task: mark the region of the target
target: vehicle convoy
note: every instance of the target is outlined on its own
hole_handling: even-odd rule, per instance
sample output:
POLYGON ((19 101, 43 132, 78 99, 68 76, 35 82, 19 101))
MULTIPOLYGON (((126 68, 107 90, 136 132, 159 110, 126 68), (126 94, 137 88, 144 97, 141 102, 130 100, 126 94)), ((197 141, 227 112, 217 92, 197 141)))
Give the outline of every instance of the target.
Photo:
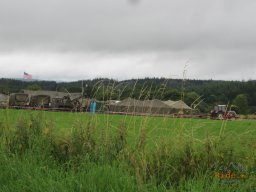
POLYGON ((211 112, 211 119, 217 119, 221 120, 226 119, 224 120, 229 119, 236 119, 240 117, 238 116, 236 112, 231 110, 227 110, 227 105, 218 105, 216 106, 215 106, 213 110, 211 112))
POLYGON ((8 97, 2 94, 0 96, 1 101, 0 103, 0 107, 5 104, 7 106, 11 108, 23 108, 44 109, 44 108, 48 109, 68 111, 77 111, 82 110, 82 103, 83 99, 81 93, 74 93, 51 91, 45 91, 41 90, 37 91, 26 90, 22 90, 22 92, 18 93, 13 93, 8 96, 8 97))

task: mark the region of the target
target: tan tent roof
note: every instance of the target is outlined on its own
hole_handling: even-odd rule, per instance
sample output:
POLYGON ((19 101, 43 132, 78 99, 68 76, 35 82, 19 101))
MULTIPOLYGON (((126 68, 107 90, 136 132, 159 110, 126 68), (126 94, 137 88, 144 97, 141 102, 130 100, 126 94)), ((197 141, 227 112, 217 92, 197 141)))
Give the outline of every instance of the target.
POLYGON ((127 106, 125 107, 134 106, 142 106, 142 103, 140 101, 129 97, 129 98, 123 100, 113 105, 120 106, 127 106))
POLYGON ((159 100, 155 99, 154 100, 150 100, 140 101, 144 104, 142 105, 145 106, 155 108, 169 108, 169 106, 163 102, 159 100))
POLYGON ((105 103, 109 105, 114 104, 120 103, 120 100, 107 100, 105 103))
POLYGON ((172 106, 176 101, 169 100, 168 101, 164 101, 162 102, 169 106, 172 106))
POLYGON ((120 106, 124 106, 128 107, 135 106, 140 107, 138 106, 143 107, 160 108, 169 108, 169 106, 161 101, 156 99, 152 100, 138 100, 131 98, 127 98, 120 102, 113 105, 120 106))
POLYGON ((168 105, 170 107, 176 109, 181 109, 192 110, 192 108, 190 108, 187 104, 180 100, 179 101, 175 101, 167 100, 169 101, 164 101, 164 103, 168 105))
POLYGON ((170 101, 172 100, 165 101, 161 101, 156 99, 152 100, 137 100, 132 98, 128 98, 121 101, 119 103, 111 104, 110 105, 118 106, 133 107, 135 106, 140 107, 138 106, 143 107, 160 108, 167 108, 180 109, 184 109, 191 110, 191 109, 187 104, 180 100, 178 101, 170 101))

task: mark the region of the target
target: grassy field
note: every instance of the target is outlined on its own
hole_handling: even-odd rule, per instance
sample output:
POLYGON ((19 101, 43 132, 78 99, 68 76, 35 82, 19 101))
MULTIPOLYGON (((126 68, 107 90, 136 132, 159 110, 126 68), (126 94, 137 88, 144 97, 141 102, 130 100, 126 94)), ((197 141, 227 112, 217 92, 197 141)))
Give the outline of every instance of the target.
POLYGON ((140 191, 237 191, 255 191, 256 167, 256 121, 250 120, 222 121, 203 119, 188 119, 165 117, 139 117, 118 115, 59 112, 52 112, 20 110, 0 110, 1 146, 0 170, 1 174, 0 183, 2 187, 0 191, 140 191), (234 168, 233 163, 238 168, 231 172, 237 175, 244 174, 246 178, 221 178, 221 173, 225 173, 234 168), (226 172, 220 170, 224 165, 226 172))
MULTIPOLYGON (((99 114, 81 113, 59 112, 45 112, 22 110, 0 110, 0 122, 3 122, 7 124, 11 127, 16 127, 19 119, 22 118, 29 119, 32 114, 42 114, 42 118, 48 122, 51 127, 54 134, 61 138, 69 136, 72 130, 78 123, 86 126, 91 121, 94 125, 96 134, 100 135, 102 130, 106 130, 111 134, 115 134, 119 127, 123 122, 127 128, 128 135, 127 136, 129 144, 134 145, 139 136, 141 129, 145 129, 147 135, 148 145, 152 148, 164 140, 168 140, 181 134, 182 136, 186 135, 192 138, 196 141, 201 142, 208 137, 218 137, 221 135, 228 135, 232 137, 234 141, 247 140, 249 143, 256 139, 256 120, 250 120, 223 121, 206 119, 188 119, 165 117, 151 117, 131 116, 119 115, 99 114)), ((240 147, 242 147, 241 143, 240 147)))

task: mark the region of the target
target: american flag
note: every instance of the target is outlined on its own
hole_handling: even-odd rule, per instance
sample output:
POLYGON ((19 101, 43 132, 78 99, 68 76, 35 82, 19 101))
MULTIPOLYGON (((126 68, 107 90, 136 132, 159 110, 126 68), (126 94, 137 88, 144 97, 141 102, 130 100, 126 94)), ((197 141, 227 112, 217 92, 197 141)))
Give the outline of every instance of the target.
POLYGON ((23 78, 26 79, 31 80, 32 79, 32 75, 25 72, 24 73, 23 78))

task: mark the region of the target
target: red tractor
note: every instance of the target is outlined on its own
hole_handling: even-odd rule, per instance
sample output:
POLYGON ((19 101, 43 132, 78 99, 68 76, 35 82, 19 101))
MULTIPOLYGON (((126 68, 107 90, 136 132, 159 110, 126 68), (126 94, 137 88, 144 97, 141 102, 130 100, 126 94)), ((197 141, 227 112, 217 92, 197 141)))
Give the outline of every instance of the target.
POLYGON ((237 112, 229 110, 227 110, 227 106, 225 105, 219 105, 215 106, 213 110, 211 112, 211 119, 217 119, 221 120, 226 119, 224 120, 229 119, 236 119, 240 117, 235 113, 237 112))

